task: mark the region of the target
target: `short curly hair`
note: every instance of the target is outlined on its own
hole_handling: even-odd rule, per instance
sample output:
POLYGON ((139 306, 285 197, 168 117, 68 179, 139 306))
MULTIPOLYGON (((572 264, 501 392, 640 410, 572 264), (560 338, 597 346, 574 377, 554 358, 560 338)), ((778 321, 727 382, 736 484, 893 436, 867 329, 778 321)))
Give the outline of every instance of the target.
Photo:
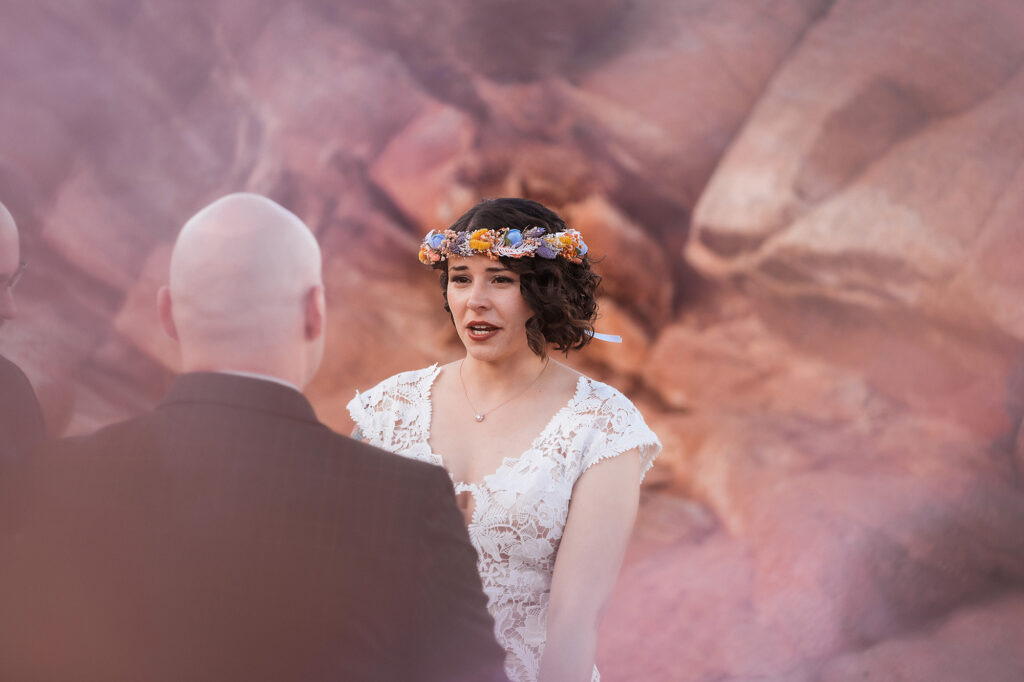
MULTIPOLYGON (((596 290, 602 278, 593 271, 589 257, 584 255, 580 264, 573 263, 564 258, 546 259, 538 257, 511 258, 499 257, 501 264, 520 276, 520 292, 533 313, 526 325, 528 346, 536 354, 544 358, 549 345, 564 353, 582 348, 591 341, 597 312, 596 290)), ((449 229, 461 232, 489 229, 512 228, 523 230, 534 227, 542 227, 550 234, 568 229, 563 219, 553 211, 535 201, 519 198, 495 198, 481 201, 456 220, 449 229)), ((445 301, 444 309, 452 315, 447 299, 448 261, 433 263, 433 268, 440 271, 440 284, 445 301)))

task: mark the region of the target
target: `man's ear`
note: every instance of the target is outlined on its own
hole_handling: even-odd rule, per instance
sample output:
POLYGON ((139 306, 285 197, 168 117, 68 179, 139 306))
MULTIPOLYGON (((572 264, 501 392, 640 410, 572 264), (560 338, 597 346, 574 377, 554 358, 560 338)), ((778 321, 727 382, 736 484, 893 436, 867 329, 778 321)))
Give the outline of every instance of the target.
POLYGON ((175 324, 173 318, 172 304, 169 287, 165 285, 160 287, 157 294, 157 305, 160 322, 166 334, 176 341, 179 340, 175 324))
POLYGON ((324 332, 326 317, 326 306, 324 289, 322 285, 316 285, 310 289, 306 296, 305 303, 305 324, 304 329, 306 341, 312 341, 318 339, 324 332))

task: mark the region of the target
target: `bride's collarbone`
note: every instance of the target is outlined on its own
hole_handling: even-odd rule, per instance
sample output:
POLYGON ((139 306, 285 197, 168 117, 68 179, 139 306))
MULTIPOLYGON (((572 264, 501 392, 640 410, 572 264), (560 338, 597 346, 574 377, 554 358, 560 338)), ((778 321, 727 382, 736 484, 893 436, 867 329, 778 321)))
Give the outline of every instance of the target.
POLYGON ((447 409, 435 409, 431 426, 430 441, 431 450, 442 459, 444 464, 458 481, 478 481, 499 469, 506 459, 517 458, 528 452, 549 422, 555 410, 543 410, 536 404, 504 407, 486 415, 482 422, 476 421, 469 407, 456 404, 447 407, 442 403, 434 407, 447 409))
POLYGON ((476 421, 468 410, 454 413, 436 415, 431 434, 431 445, 434 452, 442 457, 450 471, 460 480, 477 480, 471 473, 463 478, 456 469, 481 469, 485 474, 493 472, 506 458, 519 456, 529 449, 544 426, 520 422, 510 410, 505 416, 498 412, 487 416, 483 422, 476 421))
POLYGON ((446 371, 441 373, 433 387, 431 415, 429 433, 429 446, 458 481, 479 481, 498 470, 507 459, 514 459, 526 454, 574 396, 579 375, 569 369, 557 374, 508 403, 489 409, 487 404, 475 406, 485 414, 482 422, 475 419, 474 407, 469 404, 455 373, 446 371))

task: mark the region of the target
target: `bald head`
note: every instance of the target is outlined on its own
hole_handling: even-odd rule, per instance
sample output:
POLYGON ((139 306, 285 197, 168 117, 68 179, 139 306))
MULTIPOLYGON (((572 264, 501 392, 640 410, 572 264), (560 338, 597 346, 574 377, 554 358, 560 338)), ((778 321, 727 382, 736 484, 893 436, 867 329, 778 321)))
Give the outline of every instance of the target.
POLYGON ((18 268, 20 257, 20 248, 18 232, 14 219, 4 205, 0 202, 0 284, 3 288, 0 292, 0 325, 16 316, 17 310, 11 288, 7 285, 18 268))
POLYGON ((320 249, 313 234, 299 218, 274 202, 260 195, 242 193, 225 196, 196 213, 183 227, 172 252, 169 289, 169 331, 179 339, 186 371, 232 369, 280 375, 282 358, 303 359, 303 368, 293 367, 286 378, 302 386, 318 365, 322 348, 322 325, 315 325, 315 338, 311 338, 310 306, 323 308, 320 249), (298 381, 296 374, 309 374, 298 381))

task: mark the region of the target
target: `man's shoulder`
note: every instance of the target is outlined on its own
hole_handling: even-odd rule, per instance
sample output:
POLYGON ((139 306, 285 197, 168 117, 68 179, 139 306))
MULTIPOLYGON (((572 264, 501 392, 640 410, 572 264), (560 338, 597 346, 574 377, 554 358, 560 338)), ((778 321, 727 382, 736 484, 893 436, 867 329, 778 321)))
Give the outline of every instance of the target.
POLYGON ((140 440, 146 440, 153 430, 147 428, 147 419, 150 415, 146 413, 123 421, 101 426, 92 432, 56 438, 45 443, 38 451, 38 456, 74 457, 78 460, 90 455, 111 457, 122 451, 136 453, 140 450, 140 440))
POLYGON ((16 363, 0 354, 0 387, 11 389, 26 390, 31 390, 31 383, 22 369, 16 363))
POLYGON ((256 434, 239 433, 229 428, 207 439, 195 434, 183 438, 174 419, 169 419, 157 409, 124 421, 105 426, 90 434, 60 439, 49 445, 48 450, 62 456, 90 456, 108 459, 145 457, 147 453, 176 450, 186 447, 202 448, 208 442, 212 447, 208 455, 211 466, 216 466, 218 457, 226 452, 224 446, 238 445, 240 449, 229 456, 254 460, 285 455, 285 468, 315 472, 320 471, 337 473, 339 469, 355 480, 367 481, 367 485, 373 485, 375 481, 385 485, 404 480, 411 483, 444 480, 448 477, 441 467, 400 456, 337 432, 320 422, 310 423, 282 419, 256 434), (267 429, 276 432, 277 438, 266 439, 267 429), (289 443, 285 449, 278 450, 282 443, 289 443))
POLYGON ((330 441, 335 453, 344 456, 358 466, 367 467, 383 474, 394 478, 425 481, 447 479, 447 474, 443 468, 433 464, 416 460, 393 453, 330 430, 330 441))
POLYGON ((29 379, 19 366, 7 358, 0 355, 0 421, 5 429, 11 429, 18 433, 31 434, 33 439, 43 437, 44 428, 42 416, 34 389, 29 379))

